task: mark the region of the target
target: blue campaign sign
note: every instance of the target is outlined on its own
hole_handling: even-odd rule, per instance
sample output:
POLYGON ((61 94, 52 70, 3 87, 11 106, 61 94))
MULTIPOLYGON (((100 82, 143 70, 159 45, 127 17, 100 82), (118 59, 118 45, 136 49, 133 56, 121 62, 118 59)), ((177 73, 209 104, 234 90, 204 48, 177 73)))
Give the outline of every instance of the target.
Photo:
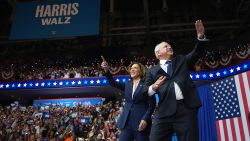
POLYGON ((99 34, 100 5, 100 0, 50 0, 48 1, 24 2, 17 2, 16 6, 14 19, 12 25, 12 29, 10 39, 14 40, 23 39, 35 39, 56 38, 78 36, 94 36, 99 34))
POLYGON ((65 99, 50 99, 38 100, 34 100, 33 102, 33 106, 42 106, 59 105, 68 106, 72 107, 78 105, 95 105, 102 104, 102 103, 104 99, 102 98, 69 98, 65 99))

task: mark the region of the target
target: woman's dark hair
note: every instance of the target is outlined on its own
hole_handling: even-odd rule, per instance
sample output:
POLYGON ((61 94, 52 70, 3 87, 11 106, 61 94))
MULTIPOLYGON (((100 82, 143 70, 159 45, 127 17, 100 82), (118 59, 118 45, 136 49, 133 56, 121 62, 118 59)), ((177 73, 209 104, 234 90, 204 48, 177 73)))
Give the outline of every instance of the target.
POLYGON ((140 73, 141 77, 140 75, 141 79, 143 79, 144 80, 146 76, 146 70, 144 65, 140 63, 136 62, 132 62, 128 67, 129 72, 130 72, 132 65, 137 64, 139 66, 140 70, 140 73))

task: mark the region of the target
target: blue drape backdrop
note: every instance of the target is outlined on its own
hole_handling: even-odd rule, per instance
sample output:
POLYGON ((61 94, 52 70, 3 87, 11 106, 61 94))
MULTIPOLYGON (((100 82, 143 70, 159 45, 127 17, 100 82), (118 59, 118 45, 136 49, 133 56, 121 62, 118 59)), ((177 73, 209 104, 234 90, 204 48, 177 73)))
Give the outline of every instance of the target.
POLYGON ((216 126, 215 112, 214 110, 213 99, 211 91, 210 84, 206 84, 198 87, 198 90, 201 102, 202 102, 202 106, 199 110, 198 112, 199 128, 199 140, 202 141, 218 141, 217 137, 216 126))

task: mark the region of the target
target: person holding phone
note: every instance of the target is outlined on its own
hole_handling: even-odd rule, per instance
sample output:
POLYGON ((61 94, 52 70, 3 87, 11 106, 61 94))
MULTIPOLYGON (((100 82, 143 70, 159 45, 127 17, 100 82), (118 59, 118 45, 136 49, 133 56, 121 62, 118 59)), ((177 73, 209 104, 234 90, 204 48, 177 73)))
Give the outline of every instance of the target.
POLYGON ((105 72, 105 74, 104 74, 108 80, 110 85, 119 89, 124 90, 125 98, 125 104, 122 112, 118 121, 118 126, 121 130, 121 132, 119 136, 119 141, 149 141, 149 136, 151 125, 151 116, 154 110, 156 102, 155 96, 148 96, 148 88, 145 84, 144 80, 145 76, 145 67, 140 63, 132 63, 128 68, 131 79, 125 83, 125 85, 117 82, 113 79, 109 69, 110 68, 107 62, 104 58, 105 57, 101 56, 103 61, 101 65, 105 72))

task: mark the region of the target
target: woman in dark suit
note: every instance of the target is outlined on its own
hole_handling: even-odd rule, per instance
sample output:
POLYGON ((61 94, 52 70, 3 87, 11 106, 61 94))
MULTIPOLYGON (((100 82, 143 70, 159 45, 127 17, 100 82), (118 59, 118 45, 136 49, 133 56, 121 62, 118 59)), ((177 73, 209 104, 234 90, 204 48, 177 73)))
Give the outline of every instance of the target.
POLYGON ((155 106, 155 96, 148 97, 148 88, 145 84, 144 80, 145 76, 145 68, 142 64, 138 63, 132 63, 129 67, 129 71, 131 79, 131 80, 125 83, 125 85, 117 83, 117 82, 113 80, 111 73, 109 72, 109 68, 108 64, 102 56, 103 61, 101 65, 102 67, 105 71, 105 75, 108 80, 110 85, 119 89, 124 90, 125 96, 125 104, 122 112, 118 121, 118 126, 121 130, 121 134, 119 136, 119 141, 149 141, 149 136, 151 124, 151 116, 154 110, 155 106))

